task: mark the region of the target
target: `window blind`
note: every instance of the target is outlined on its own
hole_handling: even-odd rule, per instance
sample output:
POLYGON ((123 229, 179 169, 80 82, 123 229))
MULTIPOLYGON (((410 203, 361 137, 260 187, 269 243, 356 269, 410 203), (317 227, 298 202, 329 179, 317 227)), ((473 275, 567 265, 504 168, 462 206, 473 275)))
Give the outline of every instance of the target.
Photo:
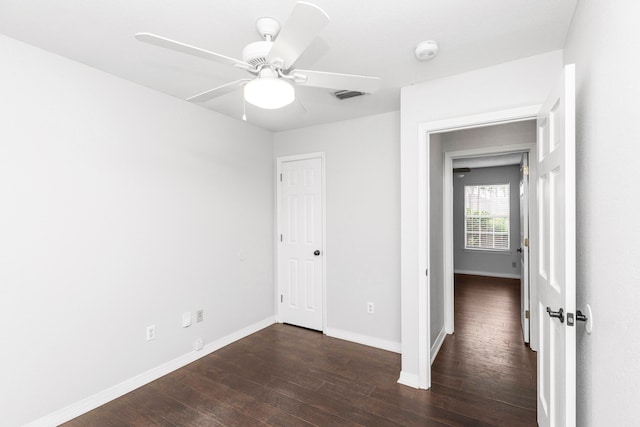
POLYGON ((509 250, 510 232, 510 184, 501 184, 497 185, 465 185, 465 249, 509 250))

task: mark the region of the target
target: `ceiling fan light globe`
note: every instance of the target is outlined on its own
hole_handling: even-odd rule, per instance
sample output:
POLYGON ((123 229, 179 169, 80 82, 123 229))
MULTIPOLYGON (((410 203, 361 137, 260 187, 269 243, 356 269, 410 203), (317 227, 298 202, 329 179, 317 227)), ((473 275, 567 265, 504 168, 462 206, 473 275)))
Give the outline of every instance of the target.
POLYGON ((278 109, 290 104, 295 100, 295 91, 292 85, 288 82, 282 79, 276 78, 258 78, 246 84, 244 88, 244 97, 247 102, 257 107, 264 109, 278 109))

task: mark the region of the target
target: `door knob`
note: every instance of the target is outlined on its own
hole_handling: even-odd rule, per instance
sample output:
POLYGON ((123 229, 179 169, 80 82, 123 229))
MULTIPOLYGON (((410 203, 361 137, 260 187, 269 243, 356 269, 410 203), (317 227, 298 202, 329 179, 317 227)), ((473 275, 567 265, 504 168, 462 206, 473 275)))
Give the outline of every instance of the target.
POLYGON ((520 248, 517 249, 517 252, 522 253, 523 250, 521 246, 520 248))
POLYGON ((546 311, 550 317, 558 318, 562 324, 564 321, 564 311, 561 307, 557 312, 552 311, 550 307, 547 307, 546 311))
POLYGON ((589 320, 588 319, 587 316, 583 314, 580 310, 577 310, 576 315, 576 320, 585 322, 589 320))
POLYGON ((315 250, 314 253, 315 256, 319 256, 320 254, 320 250, 315 250))

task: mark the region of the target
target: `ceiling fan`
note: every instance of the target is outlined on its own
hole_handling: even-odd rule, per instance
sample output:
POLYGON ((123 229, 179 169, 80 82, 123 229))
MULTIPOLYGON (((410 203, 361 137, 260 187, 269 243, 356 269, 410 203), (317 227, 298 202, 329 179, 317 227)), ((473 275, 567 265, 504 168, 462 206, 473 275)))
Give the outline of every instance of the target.
POLYGON ((256 24, 258 31, 264 40, 248 44, 243 50, 241 60, 230 57, 149 33, 139 33, 135 35, 137 40, 216 62, 230 65, 246 71, 253 76, 228 83, 187 98, 189 102, 204 102, 244 87, 244 99, 251 104, 264 109, 275 109, 283 107, 295 100, 295 85, 301 85, 335 90, 368 93, 375 93, 379 88, 381 79, 374 77, 295 69, 295 63, 330 20, 329 16, 318 6, 305 2, 297 2, 290 16, 282 28, 275 19, 267 17, 258 19, 256 24))

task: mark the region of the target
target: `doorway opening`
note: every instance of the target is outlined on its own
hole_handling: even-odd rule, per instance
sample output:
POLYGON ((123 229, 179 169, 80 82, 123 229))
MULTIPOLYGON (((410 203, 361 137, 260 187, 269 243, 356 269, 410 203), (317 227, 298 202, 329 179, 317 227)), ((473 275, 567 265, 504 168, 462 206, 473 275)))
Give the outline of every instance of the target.
POLYGON ((441 328, 431 346, 431 361, 435 384, 452 387, 447 373, 453 362, 458 367, 470 393, 520 407, 524 418, 536 420, 536 354, 529 349, 530 282, 529 277, 529 208, 533 204, 529 185, 529 155, 535 156, 536 124, 532 119, 430 134, 430 171, 434 169, 436 161, 444 161, 439 178, 430 176, 430 207, 444 206, 441 216, 430 210, 432 236, 430 262, 433 272, 430 278, 432 324, 436 305, 445 301, 441 328), (444 242, 445 251, 435 246, 433 233, 436 241, 444 242), (442 188, 442 197, 435 192, 434 184, 442 188), (438 277, 438 266, 442 266, 442 278, 438 277), (442 239, 437 236, 439 227, 443 230, 442 239))
POLYGON ((536 287, 529 277, 530 265, 536 263, 536 252, 532 253, 530 236, 536 229, 536 191, 535 166, 530 166, 530 158, 535 160, 535 153, 536 125, 534 121, 522 121, 513 123, 442 133, 434 138, 439 142, 445 158, 444 177, 444 239, 446 248, 444 273, 445 291, 445 333, 454 333, 453 273, 515 279, 520 280, 520 321, 524 343, 529 344, 533 335, 532 349, 537 349, 535 334, 530 333, 531 301, 536 299, 536 287), (502 149, 498 146, 485 149, 479 146, 490 140, 492 145, 512 142, 519 146, 529 146, 528 149, 502 149))
MULTIPOLYGON (((431 387, 431 365, 440 346, 447 334, 454 333, 453 306, 453 246, 452 237, 452 209, 451 192, 445 190, 452 187, 452 174, 444 171, 452 170, 452 158, 450 153, 443 153, 438 134, 452 131, 504 124, 536 119, 540 105, 530 106, 419 124, 418 162, 417 177, 417 208, 416 229, 418 238, 416 251, 417 259, 427 268, 417 275, 417 308, 418 326, 417 330, 418 368, 418 375, 414 376, 402 371, 398 382, 414 387, 427 389, 431 387)), ((486 141, 483 148, 473 148, 465 150, 464 155, 469 156, 485 155, 519 151, 528 151, 532 160, 535 153, 535 139, 533 143, 494 146, 491 141, 486 141)), ((531 229, 532 236, 536 230, 531 229)))

